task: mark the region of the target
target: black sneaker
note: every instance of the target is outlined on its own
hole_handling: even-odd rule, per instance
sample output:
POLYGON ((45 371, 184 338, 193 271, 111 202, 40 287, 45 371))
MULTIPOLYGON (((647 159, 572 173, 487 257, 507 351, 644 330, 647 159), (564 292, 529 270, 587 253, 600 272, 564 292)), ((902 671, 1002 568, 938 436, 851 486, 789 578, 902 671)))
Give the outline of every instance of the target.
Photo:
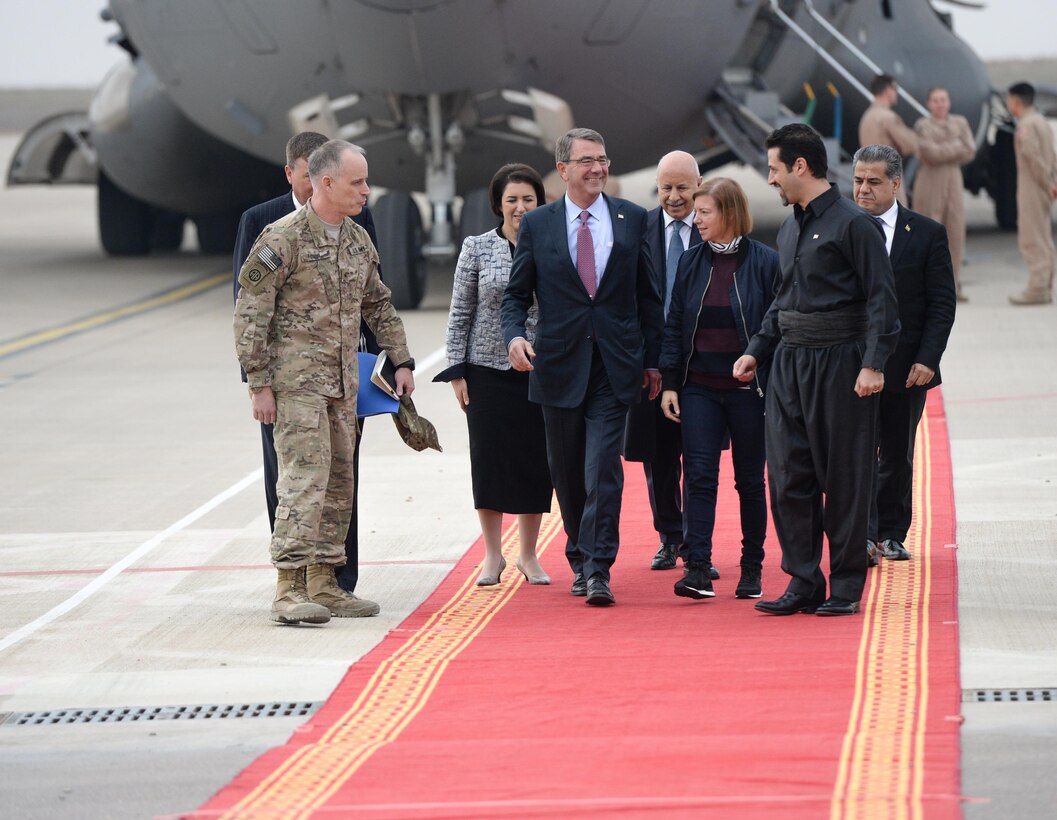
POLYGON ((674 591, 677 596, 698 599, 710 598, 715 596, 710 575, 708 563, 688 565, 686 574, 674 586, 674 591))
POLYGON ((761 568, 757 567, 742 567, 740 579, 735 591, 735 597, 741 599, 759 598, 762 597, 761 577, 761 568))

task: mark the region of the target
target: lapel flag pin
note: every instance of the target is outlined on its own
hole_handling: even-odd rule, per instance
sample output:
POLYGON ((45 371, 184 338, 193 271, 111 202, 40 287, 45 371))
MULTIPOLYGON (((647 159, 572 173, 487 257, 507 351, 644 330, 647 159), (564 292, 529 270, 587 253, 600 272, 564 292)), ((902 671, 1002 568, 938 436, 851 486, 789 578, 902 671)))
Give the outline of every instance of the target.
POLYGON ((617 217, 619 219, 623 219, 625 218, 623 214, 618 214, 617 217))
POLYGON ((813 237, 813 239, 819 239, 819 234, 814 234, 813 237))

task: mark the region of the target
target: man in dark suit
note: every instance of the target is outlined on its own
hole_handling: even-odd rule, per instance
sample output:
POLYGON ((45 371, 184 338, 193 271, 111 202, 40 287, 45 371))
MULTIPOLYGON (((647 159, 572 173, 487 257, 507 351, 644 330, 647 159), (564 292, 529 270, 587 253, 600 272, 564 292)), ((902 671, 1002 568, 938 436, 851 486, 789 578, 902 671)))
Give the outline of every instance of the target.
MULTIPOLYGON (((679 425, 664 417, 658 400, 644 400, 629 409, 624 444, 624 456, 627 461, 642 461, 647 484, 654 526, 660 538, 660 546, 651 563, 652 570, 675 569, 680 548, 683 543, 683 522, 681 496, 681 438, 679 425)), ((657 168, 657 189, 660 205, 647 213, 647 244, 651 257, 656 287, 664 300, 664 314, 666 318, 679 258, 685 250, 702 242, 693 222, 693 194, 702 183, 697 162, 691 154, 676 150, 661 158, 657 168)))
POLYGON ((878 554, 890 560, 907 560, 911 557, 904 545, 912 517, 913 464, 916 432, 925 404, 927 390, 940 384, 939 364, 955 319, 956 289, 946 227, 897 203, 902 181, 902 162, 899 152, 890 146, 875 144, 858 149, 853 159, 854 201, 877 220, 885 236, 897 293, 901 331, 896 349, 887 361, 878 417, 878 457, 873 500, 870 513, 867 546, 869 563, 876 566, 878 554))
POLYGON ((619 520, 623 482, 621 445, 628 406, 639 401, 642 386, 652 401, 661 387, 658 364, 664 314, 646 241, 646 211, 639 206, 603 195, 610 163, 601 135, 589 129, 573 129, 558 140, 555 150, 557 170, 568 188, 564 198, 529 212, 523 217, 501 313, 504 335, 513 368, 530 372, 529 398, 543 407, 549 464, 567 535, 566 555, 575 574, 571 594, 585 597, 588 605, 605 606, 615 602, 608 582, 619 544, 619 520), (525 339, 525 322, 534 297, 540 310, 534 347, 525 339))
MULTIPOLYGON (((308 170, 308 157, 316 149, 328 141, 327 136, 314 132, 300 132, 287 142, 285 171, 291 192, 249 208, 241 216, 233 258, 234 294, 236 302, 240 291, 239 274, 252 246, 264 227, 301 207, 312 195, 312 185, 308 170)), ((358 468, 360 447, 356 446, 354 458, 354 478, 355 482, 351 522, 345 540, 347 561, 337 575, 338 584, 348 592, 354 592, 358 579, 358 523, 357 519, 359 478, 358 468)), ((274 529, 277 494, 278 466, 273 437, 273 424, 261 424, 266 502, 270 525, 274 529)), ((364 228, 377 249, 378 243, 372 216, 366 206, 360 213, 351 219, 364 228)), ((377 353, 380 349, 370 329, 363 323, 364 342, 368 351, 377 353)), ((362 434, 362 419, 359 423, 358 442, 362 434)), ((244 372, 241 380, 247 381, 244 372)))

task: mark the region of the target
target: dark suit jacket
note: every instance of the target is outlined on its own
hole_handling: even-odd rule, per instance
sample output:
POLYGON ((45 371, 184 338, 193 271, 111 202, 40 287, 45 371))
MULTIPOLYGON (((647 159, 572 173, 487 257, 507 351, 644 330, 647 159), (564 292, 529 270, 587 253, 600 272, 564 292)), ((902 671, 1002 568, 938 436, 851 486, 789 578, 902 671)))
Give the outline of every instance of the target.
MULTIPOLYGON (((660 421, 659 396, 652 402, 648 402, 648 393, 644 391, 641 402, 629 409, 625 431, 624 456, 628 461, 653 461, 656 450, 656 426, 660 421)), ((654 272, 654 281, 663 302, 666 286, 666 265, 667 249, 665 244, 666 234, 662 208, 658 206, 647 213, 647 241, 654 272)), ((691 226, 689 247, 693 248, 702 242, 696 227, 691 226)))
POLYGON ((905 390, 906 379, 913 363, 921 363, 936 371, 935 377, 927 386, 912 389, 928 389, 941 383, 939 364, 954 322, 956 297, 953 271, 946 230, 944 225, 899 205, 890 258, 898 301, 901 330, 896 348, 885 364, 885 390, 905 390))
POLYGON ((646 210, 628 201, 605 197, 613 225, 613 246, 594 300, 588 294, 570 257, 567 235, 565 197, 529 212, 523 217, 501 313, 505 343, 525 334, 525 321, 535 295, 540 313, 533 347, 536 353, 529 381, 529 400, 548 406, 571 408, 583 403, 595 344, 598 348, 616 399, 625 404, 638 402, 644 368, 657 368, 663 327, 663 306, 655 284, 653 268, 646 240, 646 210))
MULTIPOLYGON (((233 294, 236 302, 240 290, 239 273, 248 256, 253 244, 265 227, 293 211, 294 205, 292 194, 288 192, 280 196, 254 206, 244 211, 240 219, 233 257, 233 294)), ((366 205, 361 212, 352 219, 366 230, 373 244, 379 247, 372 215, 366 205)), ((378 353, 381 349, 372 331, 364 322, 361 327, 368 352, 378 353)), ((378 271, 381 275, 381 264, 378 271)), ((244 383, 246 378, 243 372, 244 383)))

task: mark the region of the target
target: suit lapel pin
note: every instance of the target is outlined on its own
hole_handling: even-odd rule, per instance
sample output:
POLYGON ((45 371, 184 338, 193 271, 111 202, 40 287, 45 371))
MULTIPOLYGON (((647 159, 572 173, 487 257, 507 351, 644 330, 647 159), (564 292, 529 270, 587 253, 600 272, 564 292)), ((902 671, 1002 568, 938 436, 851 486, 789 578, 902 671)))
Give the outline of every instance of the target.
POLYGON ((813 237, 813 239, 819 239, 820 234, 814 234, 813 237))
POLYGON ((906 232, 910 232, 911 231, 911 227, 907 224, 904 229, 906 232))
POLYGON ((617 217, 619 219, 623 219, 625 218, 623 214, 618 214, 617 217))

